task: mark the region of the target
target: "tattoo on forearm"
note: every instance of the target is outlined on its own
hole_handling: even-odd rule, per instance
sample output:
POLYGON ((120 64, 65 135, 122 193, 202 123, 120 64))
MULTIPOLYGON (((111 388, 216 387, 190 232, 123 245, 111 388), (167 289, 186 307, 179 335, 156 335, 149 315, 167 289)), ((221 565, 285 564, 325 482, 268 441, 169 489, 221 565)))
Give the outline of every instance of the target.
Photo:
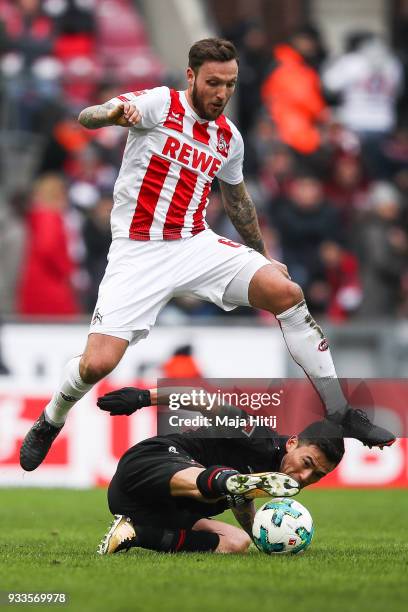
POLYGON ((241 526, 250 536, 252 539, 252 530, 253 522, 255 514, 255 507, 252 501, 232 509, 237 520, 241 526))
POLYGON ((247 245, 257 251, 263 254, 265 253, 265 247, 259 226, 257 215, 254 204, 243 182, 237 185, 233 185, 220 181, 220 185, 225 209, 234 226, 240 234, 247 245))
POLYGON ((114 108, 114 104, 110 103, 104 103, 106 104, 92 106, 85 108, 80 114, 78 119, 81 124, 85 127, 90 129, 94 129, 106 126, 111 125, 111 122, 108 118, 108 112, 114 108))

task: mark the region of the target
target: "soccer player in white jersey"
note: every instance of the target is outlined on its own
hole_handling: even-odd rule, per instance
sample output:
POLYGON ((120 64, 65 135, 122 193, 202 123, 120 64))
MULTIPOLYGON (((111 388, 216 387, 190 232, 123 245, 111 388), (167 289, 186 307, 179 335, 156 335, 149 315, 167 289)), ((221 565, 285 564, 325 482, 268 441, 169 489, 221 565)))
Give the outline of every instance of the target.
POLYGON ((79 122, 90 130, 116 124, 130 130, 120 172, 114 190, 114 204, 111 220, 113 239, 84 353, 68 362, 59 387, 25 438, 20 453, 21 466, 28 471, 36 469, 44 459, 53 441, 63 426, 70 409, 92 386, 111 372, 120 361, 128 346, 147 336, 159 312, 171 298, 177 295, 193 295, 214 303, 226 311, 244 305, 267 310, 277 317, 287 346, 293 358, 304 370, 318 391, 327 409, 328 417, 343 425, 346 436, 355 437, 370 446, 391 444, 395 438, 393 434, 372 424, 365 414, 349 408, 340 388, 328 344, 321 330, 309 313, 301 288, 291 280, 284 265, 271 259, 264 245, 254 205, 246 189, 242 174, 243 144, 239 130, 222 113, 234 91, 238 76, 238 59, 235 47, 227 40, 214 38, 199 41, 190 48, 186 91, 177 91, 164 87, 123 94, 104 104, 86 108, 80 113, 79 122), (238 244, 215 234, 206 224, 205 213, 212 181, 218 178, 226 212, 246 245, 238 244))

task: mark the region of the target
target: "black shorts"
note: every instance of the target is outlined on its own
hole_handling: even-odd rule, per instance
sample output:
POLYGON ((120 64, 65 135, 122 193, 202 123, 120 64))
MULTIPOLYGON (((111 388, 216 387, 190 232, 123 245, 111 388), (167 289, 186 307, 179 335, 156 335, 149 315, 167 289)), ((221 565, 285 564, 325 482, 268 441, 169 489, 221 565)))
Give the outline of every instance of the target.
POLYGON ((205 503, 186 497, 171 497, 170 492, 170 481, 173 475, 179 471, 192 467, 204 467, 185 452, 183 448, 165 437, 156 437, 144 441, 129 449, 120 460, 115 474, 109 486, 108 493, 108 504, 112 514, 123 514, 131 518, 135 524, 165 527, 170 528, 191 528, 199 519, 217 515, 224 511, 229 506, 225 500, 214 503, 205 503))

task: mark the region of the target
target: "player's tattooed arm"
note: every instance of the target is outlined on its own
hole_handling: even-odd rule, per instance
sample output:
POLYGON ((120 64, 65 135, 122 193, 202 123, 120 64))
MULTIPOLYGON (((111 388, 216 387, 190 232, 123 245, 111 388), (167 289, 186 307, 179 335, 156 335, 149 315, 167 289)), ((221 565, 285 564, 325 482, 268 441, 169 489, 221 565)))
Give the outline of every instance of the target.
POLYGON ((170 388, 150 389, 151 404, 154 405, 168 406, 171 410, 175 410, 179 408, 187 411, 198 412, 206 416, 215 416, 226 417, 229 419, 246 419, 247 413, 243 410, 233 405, 222 402, 221 398, 217 398, 215 393, 209 392, 204 389, 188 387, 168 387, 170 388))
MULTIPOLYGON (((230 507, 236 519, 240 525, 248 534, 252 539, 252 528, 255 515, 256 511, 255 505, 253 500, 252 500, 230 507)), ((234 497, 240 497, 239 495, 234 497)))
POLYGON ((172 410, 180 408, 191 411, 213 416, 225 416, 229 418, 246 418, 246 412, 234 406, 218 402, 212 393, 210 398, 204 389, 199 389, 175 387, 158 389, 154 388, 149 390, 130 387, 125 387, 107 393, 97 399, 97 404, 100 409, 109 412, 111 416, 122 415, 130 415, 146 406, 167 406, 172 410))
POLYGON ((197 387, 170 387, 161 389, 154 388, 149 390, 151 401, 151 405, 168 406, 171 410, 175 410, 179 408, 186 411, 197 412, 209 417, 218 416, 234 419, 247 417, 246 412, 239 408, 229 404, 220 401, 216 396, 216 394, 197 387))
POLYGON ((259 252, 269 258, 269 256, 266 250, 260 229, 256 211, 254 204, 247 190, 244 181, 234 186, 223 181, 219 181, 225 209, 234 226, 248 246, 259 252))
POLYGON ((128 102, 122 102, 116 105, 111 102, 108 102, 101 105, 90 106, 82 110, 78 118, 80 124, 89 129, 94 129, 114 125, 125 127, 132 127, 141 121, 141 113, 136 107, 128 102))

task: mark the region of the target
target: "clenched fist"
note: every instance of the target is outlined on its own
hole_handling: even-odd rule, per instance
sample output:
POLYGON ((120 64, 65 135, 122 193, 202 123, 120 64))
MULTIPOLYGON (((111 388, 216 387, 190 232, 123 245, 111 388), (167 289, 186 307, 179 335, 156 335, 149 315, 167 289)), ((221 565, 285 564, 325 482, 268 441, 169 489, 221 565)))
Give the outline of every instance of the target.
POLYGON ((108 111, 107 116, 111 124, 120 126, 125 127, 132 127, 136 125, 140 122, 142 117, 141 113, 136 106, 128 102, 122 102, 113 109, 108 111))
POLYGON ((130 415, 143 407, 151 405, 151 400, 150 391, 131 387, 126 387, 108 393, 103 396, 98 398, 97 403, 98 407, 102 410, 109 412, 111 416, 122 415, 130 415))

